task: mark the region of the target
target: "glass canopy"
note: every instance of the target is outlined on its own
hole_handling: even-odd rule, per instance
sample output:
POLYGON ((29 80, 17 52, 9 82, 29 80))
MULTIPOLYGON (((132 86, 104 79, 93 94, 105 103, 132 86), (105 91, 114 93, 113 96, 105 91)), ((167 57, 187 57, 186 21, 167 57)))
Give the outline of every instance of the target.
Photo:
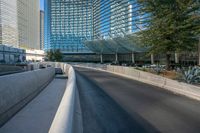
POLYGON ((133 35, 128 35, 111 38, 113 37, 111 37, 107 39, 102 39, 86 41, 84 43, 90 50, 98 54, 108 54, 123 53, 121 54, 127 53, 144 52, 145 52, 147 48, 142 47, 138 40, 137 42, 136 36, 132 34, 133 35))

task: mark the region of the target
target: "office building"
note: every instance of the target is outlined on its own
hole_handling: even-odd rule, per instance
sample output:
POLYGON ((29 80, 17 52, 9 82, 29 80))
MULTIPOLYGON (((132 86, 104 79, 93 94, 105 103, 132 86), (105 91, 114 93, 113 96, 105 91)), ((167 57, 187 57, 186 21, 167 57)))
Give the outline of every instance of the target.
POLYGON ((86 46, 85 48, 84 42, 90 40, 106 38, 111 38, 121 36, 126 33, 131 33, 134 31, 133 22, 134 24, 133 18, 134 20, 133 13, 133 4, 135 4, 135 0, 86 0, 45 0, 45 50, 56 49, 60 49, 64 53, 92 53, 86 46))
POLYGON ((20 48, 29 49, 40 49, 40 12, 39 0, 17 0, 17 15, 18 21, 19 43, 20 48))
POLYGON ((17 4, 16 0, 0 0, 0 44, 1 44, 14 47, 19 47, 18 38, 18 31, 17 14, 17 4))
POLYGON ((92 6, 93 2, 92 0, 45 0, 45 50, 55 49, 59 49, 64 53, 85 53, 89 52, 88 48, 84 46, 83 42, 88 39, 92 39, 93 35, 93 14, 92 16, 93 8, 92 6))
POLYGON ((39 17, 40 10, 39 7, 39 0, 1 0, 0 3, 0 43, 3 45, 10 46, 18 48, 33 49, 38 49, 40 48, 39 37, 39 24, 40 26, 39 17))
POLYGON ((33 55, 35 49, 40 49, 40 36, 39 27, 40 23, 39 18, 40 17, 39 0, 0 0, 0 62, 3 63, 13 63, 21 61, 24 61, 29 53, 27 53, 25 58, 25 53, 26 53, 24 49, 28 49, 32 51, 31 55, 33 55))
POLYGON ((40 49, 43 50, 44 48, 44 11, 40 11, 40 49))
POLYGON ((132 31, 132 6, 129 0, 122 0, 124 1, 118 0, 94 0, 93 4, 93 8, 94 12, 93 11, 94 27, 94 39, 107 38, 119 36, 124 34, 125 33, 131 33, 132 31))

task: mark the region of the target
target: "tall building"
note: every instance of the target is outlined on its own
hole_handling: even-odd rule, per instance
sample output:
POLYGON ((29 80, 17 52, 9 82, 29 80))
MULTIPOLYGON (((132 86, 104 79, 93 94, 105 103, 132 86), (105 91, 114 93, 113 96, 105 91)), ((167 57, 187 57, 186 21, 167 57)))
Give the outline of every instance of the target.
POLYGON ((2 44, 15 47, 19 47, 18 38, 18 31, 17 14, 17 4, 16 0, 0 0, 0 44, 2 44))
POLYGON ((131 33, 132 31, 132 6, 130 2, 130 0, 94 0, 93 4, 93 8, 94 12, 93 11, 94 27, 94 38, 96 39, 103 38, 107 38, 119 36, 123 34, 124 32, 127 33, 131 33))
POLYGON ((43 50, 44 48, 44 11, 40 11, 40 49, 43 50))
POLYGON ((40 12, 39 0, 17 0, 17 13, 18 23, 19 41, 19 45, 21 48, 30 49, 40 49, 40 12))
POLYGON ((92 8, 93 1, 91 0, 45 0, 45 50, 55 49, 59 49, 64 53, 85 53, 89 52, 88 48, 84 46, 83 42, 88 39, 92 39, 93 33, 93 15, 92 17, 93 7, 92 8))
POLYGON ((130 33, 134 32, 135 28, 133 25, 134 23, 133 10, 136 0, 77 0, 45 0, 45 50, 56 49, 60 49, 64 53, 92 53, 83 43, 87 40, 102 39, 111 38, 119 36, 124 35, 124 33, 130 33))
POLYGON ((39 15, 40 11, 39 6, 39 0, 0 0, 0 42, 2 45, 13 46, 11 47, 30 49, 38 49, 40 48, 39 37, 39 23, 40 25, 39 19, 39 15))

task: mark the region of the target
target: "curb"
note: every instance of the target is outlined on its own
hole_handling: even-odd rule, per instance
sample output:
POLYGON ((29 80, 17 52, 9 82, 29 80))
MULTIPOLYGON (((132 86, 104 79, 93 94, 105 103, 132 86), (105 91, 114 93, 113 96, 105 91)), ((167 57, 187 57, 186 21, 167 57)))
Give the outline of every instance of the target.
POLYGON ((162 78, 164 79, 164 83, 159 83, 148 80, 144 80, 140 78, 141 75, 139 73, 139 77, 136 77, 131 76, 124 74, 119 73, 110 71, 108 70, 103 70, 99 68, 94 68, 85 66, 75 65, 74 66, 82 68, 86 68, 90 69, 97 70, 101 71, 106 72, 117 75, 131 79, 135 80, 148 84, 162 88, 171 92, 175 94, 177 94, 185 96, 192 99, 200 101, 200 88, 192 85, 189 85, 182 83, 182 86, 179 87, 181 88, 173 87, 173 83, 172 85, 168 85, 171 84, 166 82, 170 81, 175 82, 174 84, 178 83, 178 81, 175 81, 161 77, 162 78))

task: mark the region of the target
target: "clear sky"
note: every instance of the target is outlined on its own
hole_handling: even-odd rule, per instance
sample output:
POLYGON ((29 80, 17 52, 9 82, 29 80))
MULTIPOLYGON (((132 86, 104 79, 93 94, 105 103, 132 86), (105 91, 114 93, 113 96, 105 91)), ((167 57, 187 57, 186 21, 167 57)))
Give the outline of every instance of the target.
POLYGON ((40 9, 43 10, 44 10, 44 0, 40 0, 40 9))

